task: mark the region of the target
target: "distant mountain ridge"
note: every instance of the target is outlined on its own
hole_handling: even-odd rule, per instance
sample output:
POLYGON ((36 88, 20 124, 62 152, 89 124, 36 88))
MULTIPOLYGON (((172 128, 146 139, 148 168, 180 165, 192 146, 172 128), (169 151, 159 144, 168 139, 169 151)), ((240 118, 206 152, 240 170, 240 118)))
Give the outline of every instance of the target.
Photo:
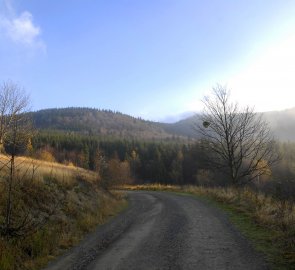
POLYGON ((274 133, 275 137, 281 141, 295 141, 295 107, 293 108, 280 111, 275 111, 267 112, 263 113, 264 117, 265 117, 274 133))
MULTIPOLYGON (((71 107, 73 108, 48 109, 32 112, 32 117, 36 128, 40 130, 55 130, 67 132, 75 132, 80 134, 100 136, 110 136, 127 139, 155 139, 159 140, 180 138, 182 139, 197 138, 197 133, 195 129, 196 125, 200 118, 197 114, 173 123, 163 123, 144 120, 140 118, 136 118, 119 112, 115 112, 108 110, 104 110, 85 108, 71 107)), ((282 141, 295 141, 295 107, 289 110, 268 112, 263 113, 265 119, 269 122, 270 126, 273 131, 276 138, 282 141)))
POLYGON ((70 107, 72 108, 50 109, 46 109, 34 112, 32 112, 32 116, 35 127, 40 130, 54 130, 68 132, 73 132, 86 135, 109 136, 121 138, 137 139, 172 139, 174 135, 168 132, 161 123, 143 120, 143 119, 133 117, 119 112, 115 112, 108 110, 103 110, 87 108, 70 107))
MULTIPOLYGON (((262 112, 264 119, 268 122, 269 126, 273 132, 275 139, 282 141, 295 141, 295 107, 286 110, 276 111, 262 112)), ((179 135, 184 134, 190 137, 196 137, 197 135, 195 128, 199 120, 199 115, 195 115, 179 121, 171 125, 168 130, 179 135)))

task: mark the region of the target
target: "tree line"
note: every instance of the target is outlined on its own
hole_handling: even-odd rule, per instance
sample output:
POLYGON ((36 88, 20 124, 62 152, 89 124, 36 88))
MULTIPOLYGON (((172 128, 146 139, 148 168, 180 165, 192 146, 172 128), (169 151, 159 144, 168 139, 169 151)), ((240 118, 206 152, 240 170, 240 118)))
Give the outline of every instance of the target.
MULTIPOLYGON (((173 142, 159 142, 135 140, 102 139, 94 137, 72 134, 61 133, 53 131, 49 133, 40 132, 33 138, 32 143, 34 150, 34 155, 38 158, 49 161, 54 161, 66 164, 71 164, 98 172, 102 162, 115 162, 128 164, 128 173, 126 173, 126 167, 124 175, 128 175, 129 179, 123 179, 130 183, 153 183, 187 185, 224 186, 232 184, 227 174, 213 168, 211 163, 208 163, 208 148, 204 142, 200 140, 188 144, 173 142)), ((295 193, 295 143, 290 142, 286 143, 277 143, 276 150, 280 155, 280 160, 274 165, 261 161, 259 169, 261 170, 249 184, 257 186, 271 192, 290 197, 295 193)), ((120 171, 117 170, 114 177, 121 175, 120 171)))
POLYGON ((97 170, 99 166, 99 162, 101 155, 107 161, 116 160, 120 162, 128 162, 130 169, 130 173, 133 182, 151 182, 185 184, 193 184, 193 179, 183 175, 182 168, 184 159, 189 160, 190 150, 196 146, 172 142, 158 142, 138 140, 101 139, 96 137, 86 136, 75 134, 67 134, 53 131, 51 132, 40 132, 33 138, 32 143, 36 157, 50 161, 55 161, 66 164, 70 164, 92 170, 97 170))

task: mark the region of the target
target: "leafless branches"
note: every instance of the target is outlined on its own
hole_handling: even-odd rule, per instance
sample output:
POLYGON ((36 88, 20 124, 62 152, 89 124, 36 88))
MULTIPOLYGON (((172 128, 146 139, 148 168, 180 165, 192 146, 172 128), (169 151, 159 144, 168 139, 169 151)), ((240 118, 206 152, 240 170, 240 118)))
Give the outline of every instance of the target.
POLYGON ((212 97, 205 97, 203 101, 205 109, 201 119, 203 124, 198 126, 198 130, 202 136, 206 150, 211 166, 215 169, 223 171, 230 179, 232 184, 242 184, 248 182, 261 175, 266 171, 267 167, 277 160, 275 149, 274 141, 267 123, 262 119, 262 115, 256 114, 252 108, 248 107, 242 108, 236 103, 231 102, 229 91, 224 87, 218 85, 214 88, 212 97))
POLYGON ((12 82, 5 82, 0 87, 0 149, 1 153, 0 162, 0 174, 4 184, 4 190, 2 190, 1 209, 3 220, 0 224, 0 233, 8 238, 24 236, 35 231, 38 227, 43 225, 53 213, 58 203, 59 203, 54 191, 56 188, 52 189, 44 184, 34 181, 35 166, 32 164, 33 168, 31 177, 28 174, 28 168, 22 168, 23 162, 15 162, 16 156, 25 152, 30 142, 32 135, 32 125, 28 114, 29 106, 29 98, 25 91, 16 84, 12 82))
MULTIPOLYGON (((20 130, 20 127, 24 128, 23 127, 24 121, 27 120, 26 112, 28 111, 29 107, 29 97, 23 89, 22 89, 16 84, 12 82, 8 81, 3 83, 0 90, 0 146, 3 152, 4 142, 10 140, 6 137, 13 133, 16 134, 16 129, 20 130)), ((21 134, 17 134, 19 138, 23 134, 21 134)), ((18 138, 14 138, 15 142, 18 138)))

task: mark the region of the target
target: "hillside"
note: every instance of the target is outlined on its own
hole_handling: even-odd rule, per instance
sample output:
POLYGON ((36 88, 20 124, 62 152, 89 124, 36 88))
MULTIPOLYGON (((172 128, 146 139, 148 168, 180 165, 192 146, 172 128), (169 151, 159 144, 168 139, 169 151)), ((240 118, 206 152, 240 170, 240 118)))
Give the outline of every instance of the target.
MULTIPOLYGON (((62 109, 47 109, 33 112, 32 116, 35 127, 40 130, 55 130, 69 132, 73 132, 86 135, 92 135, 104 137, 110 137, 132 139, 146 139, 150 140, 157 139, 159 140, 180 138, 185 139, 198 137, 195 128, 199 118, 197 114, 174 123, 161 123, 148 121, 117 112, 113 112, 109 110, 102 110, 87 108, 64 108, 62 109)), ((265 118, 269 123, 273 131, 276 138, 282 141, 295 141, 295 108, 287 110, 263 113, 265 118)))
POLYGON ((33 121, 36 128, 40 130, 55 130, 69 132, 74 132, 86 135, 108 136, 133 139, 137 138, 144 139, 162 139, 173 138, 173 134, 164 128, 165 125, 132 117, 118 112, 114 112, 107 110, 102 110, 87 108, 65 108, 61 109, 47 109, 34 112, 32 114, 33 121))
POLYGON ((291 108, 286 110, 269 112, 264 113, 264 115, 266 119, 269 123, 274 133, 275 137, 282 141, 295 141, 295 108, 291 108))
POLYGON ((184 136, 190 138, 195 138, 197 137, 197 133, 196 129, 199 121, 199 115, 195 115, 176 122, 172 124, 162 124, 162 125, 166 132, 177 135, 178 136, 184 136))
MULTIPOLYGON (((275 138, 281 141, 295 141, 295 108, 291 108, 286 110, 265 112, 262 113, 266 121, 268 122, 270 127, 274 134, 275 138)), ((198 114, 185 119, 170 125, 166 125, 165 129, 166 131, 174 134, 196 138, 197 134, 194 128, 197 124, 199 120, 198 114)))
MULTIPOLYGON (((103 190, 98 184, 97 173, 80 168, 51 162, 47 162, 26 157, 17 157, 14 162, 15 167, 14 182, 12 194, 10 231, 15 232, 4 236, 1 230, 0 245, 0 270, 25 269, 44 269, 48 261, 61 254, 73 246, 77 245, 86 234, 94 230, 97 226, 105 223, 120 211, 126 207, 126 200, 117 192, 110 193, 103 190)), ((0 229, 4 227, 5 213, 5 206, 4 199, 8 194, 7 182, 2 180, 0 192, 0 229)), ((10 160, 7 156, 0 154, 0 164, 9 164, 10 160)), ((2 178, 6 179, 10 172, 2 168, 0 172, 2 178)))

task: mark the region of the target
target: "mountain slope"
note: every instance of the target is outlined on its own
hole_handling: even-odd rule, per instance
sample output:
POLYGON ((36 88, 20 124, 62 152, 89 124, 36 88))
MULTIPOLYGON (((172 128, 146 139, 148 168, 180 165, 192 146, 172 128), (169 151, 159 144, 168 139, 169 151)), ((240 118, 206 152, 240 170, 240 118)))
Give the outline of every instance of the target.
MULTIPOLYGON (((161 123, 143 120, 139 118, 135 118, 128 115, 117 112, 113 112, 108 110, 102 110, 86 108, 65 108, 61 109, 49 109, 37 111, 32 113, 32 117, 36 128, 40 130, 55 130, 67 132, 73 132, 86 135, 107 136, 130 139, 158 139, 156 140, 171 139, 178 137, 185 139, 192 138, 197 138, 196 126, 200 118, 197 114, 175 123, 161 123)), ((262 113, 271 126, 270 127, 273 131, 276 138, 282 141, 295 141, 295 108, 282 111, 268 112, 262 113)))
MULTIPOLYGON (((295 141, 295 107, 287 110, 266 112, 262 113, 264 118, 269 124, 270 129, 272 130, 275 138, 281 141, 295 141)), ((195 115, 187 118, 183 120, 177 122, 171 125, 167 125, 165 129, 167 131, 179 135, 195 138, 197 137, 197 133, 195 128, 200 120, 199 115, 195 115)))
POLYGON ((190 138, 197 138, 197 133, 196 129, 198 122, 199 124, 200 119, 198 114, 197 114, 176 122, 172 124, 166 124, 164 123, 160 125, 164 128, 164 129, 166 132, 179 136, 184 136, 190 138))
POLYGON ((282 141, 295 141, 295 108, 291 108, 286 110, 269 112, 264 113, 264 117, 268 122, 270 126, 273 131, 276 138, 282 141))
POLYGON ((55 130, 67 132, 75 132, 81 134, 89 135, 110 136, 124 138, 158 139, 172 138, 174 135, 165 130, 161 124, 132 117, 118 112, 114 112, 106 110, 102 110, 86 108, 63 108, 61 109, 47 109, 34 112, 32 114, 33 121, 36 128, 40 130, 55 130))

